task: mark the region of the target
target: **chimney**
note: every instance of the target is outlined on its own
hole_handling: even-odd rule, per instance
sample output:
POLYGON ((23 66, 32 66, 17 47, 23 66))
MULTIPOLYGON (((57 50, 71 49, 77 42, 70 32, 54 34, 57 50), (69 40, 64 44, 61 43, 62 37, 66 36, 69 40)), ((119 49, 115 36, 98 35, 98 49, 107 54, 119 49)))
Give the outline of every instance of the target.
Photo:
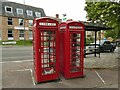
POLYGON ((59 14, 56 14, 56 18, 59 18, 59 14))

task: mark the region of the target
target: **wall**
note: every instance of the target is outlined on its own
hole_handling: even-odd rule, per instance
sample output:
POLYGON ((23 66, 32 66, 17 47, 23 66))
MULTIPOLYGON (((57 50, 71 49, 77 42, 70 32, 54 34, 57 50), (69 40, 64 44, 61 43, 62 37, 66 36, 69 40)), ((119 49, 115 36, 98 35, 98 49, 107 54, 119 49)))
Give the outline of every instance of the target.
MULTIPOLYGON (((4 41, 8 40, 8 29, 13 29, 13 36, 14 40, 19 40, 19 29, 15 29, 16 26, 19 26, 19 18, 13 18, 13 25, 8 25, 8 17, 2 17, 1 15, 2 21, 2 26, 1 24, 2 32, 2 40, 4 41)), ((32 27, 29 27, 29 21, 27 18, 25 21, 25 27, 28 27, 29 29, 29 30, 25 30, 25 31, 24 34, 25 32, 24 38, 25 36, 25 40, 29 40, 29 31, 30 30, 32 30, 32 27)), ((24 26, 23 25, 23 27, 24 27, 24 26)))

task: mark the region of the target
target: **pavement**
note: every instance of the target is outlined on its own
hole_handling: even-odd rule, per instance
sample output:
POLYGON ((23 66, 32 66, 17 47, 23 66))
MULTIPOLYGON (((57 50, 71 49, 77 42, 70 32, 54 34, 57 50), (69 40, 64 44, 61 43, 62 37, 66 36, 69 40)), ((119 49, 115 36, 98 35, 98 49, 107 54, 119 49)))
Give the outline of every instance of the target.
POLYGON ((84 64, 85 68, 111 68, 119 66, 118 65, 118 59, 120 59, 119 55, 120 57, 119 53, 120 55, 119 51, 120 52, 118 48, 112 53, 110 52, 104 52, 100 54, 100 59, 98 53, 96 58, 95 56, 94 58, 94 55, 87 55, 85 59, 84 64))
POLYGON ((25 62, 17 63, 19 62, 11 63, 4 63, 3 65, 2 76, 3 74, 2 79, 2 87, 5 88, 103 88, 101 87, 106 88, 110 88, 110 86, 113 88, 117 88, 118 86, 118 73, 117 69, 84 69, 84 71, 85 77, 83 78, 79 78, 71 79, 67 80, 62 77, 63 76, 59 77, 62 79, 59 81, 49 82, 36 85, 34 85, 35 81, 34 83, 33 76, 33 72, 30 70, 34 70, 32 68, 33 64, 32 61, 30 62, 25 62))
POLYGON ((100 59, 99 56, 95 57, 91 55, 87 55, 84 62, 84 73, 85 77, 83 78, 77 78, 67 80, 63 78, 65 77, 60 76, 60 80, 58 81, 43 83, 35 85, 35 83, 33 75, 33 60, 25 60, 11 61, 3 62, 2 65, 2 88, 118 88, 118 59, 119 61, 118 52, 118 48, 115 52, 111 53, 106 52, 102 53, 100 59))

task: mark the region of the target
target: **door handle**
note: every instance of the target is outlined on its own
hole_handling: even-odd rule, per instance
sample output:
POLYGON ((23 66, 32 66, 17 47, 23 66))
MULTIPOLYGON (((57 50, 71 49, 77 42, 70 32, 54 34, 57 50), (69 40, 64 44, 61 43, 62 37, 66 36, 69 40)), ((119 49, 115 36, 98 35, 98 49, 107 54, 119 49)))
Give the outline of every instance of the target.
POLYGON ((39 51, 40 52, 41 52, 40 48, 39 51))

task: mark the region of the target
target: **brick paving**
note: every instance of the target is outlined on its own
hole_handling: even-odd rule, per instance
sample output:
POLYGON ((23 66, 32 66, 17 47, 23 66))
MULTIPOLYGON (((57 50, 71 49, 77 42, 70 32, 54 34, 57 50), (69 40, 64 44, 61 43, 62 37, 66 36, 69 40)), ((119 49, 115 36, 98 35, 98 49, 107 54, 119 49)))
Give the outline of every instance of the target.
POLYGON ((105 52, 101 53, 100 58, 99 58, 98 54, 97 57, 94 57, 94 55, 87 55, 85 59, 84 57, 84 64, 85 68, 110 68, 117 67, 118 66, 119 54, 118 56, 119 52, 118 54, 118 48, 114 51, 116 52, 110 53, 112 52, 105 52))

